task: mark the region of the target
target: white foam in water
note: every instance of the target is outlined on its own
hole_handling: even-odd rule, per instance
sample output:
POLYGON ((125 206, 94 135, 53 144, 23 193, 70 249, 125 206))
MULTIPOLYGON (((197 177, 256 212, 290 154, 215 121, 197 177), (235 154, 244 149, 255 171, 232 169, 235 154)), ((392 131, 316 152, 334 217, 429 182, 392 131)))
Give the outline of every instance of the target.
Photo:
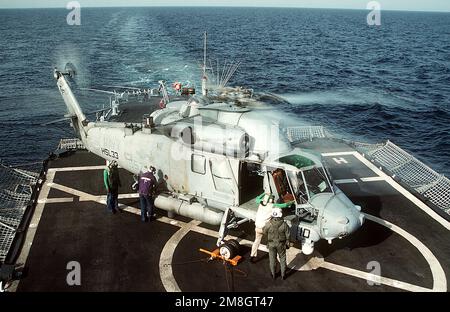
POLYGON ((373 90, 355 89, 342 89, 344 90, 326 91, 300 92, 298 93, 282 94, 281 97, 282 97, 293 105, 361 105, 366 104, 371 105, 378 104, 393 107, 408 107, 412 106, 412 100, 404 96, 403 97, 399 97, 392 95, 388 95, 373 90))

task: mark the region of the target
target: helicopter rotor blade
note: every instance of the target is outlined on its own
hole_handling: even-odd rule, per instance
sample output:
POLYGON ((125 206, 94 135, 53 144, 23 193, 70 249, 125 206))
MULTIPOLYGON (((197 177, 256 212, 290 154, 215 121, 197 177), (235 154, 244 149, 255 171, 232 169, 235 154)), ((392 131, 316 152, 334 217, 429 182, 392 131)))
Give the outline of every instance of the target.
POLYGON ((116 85, 105 85, 105 87, 119 88, 124 89, 135 90, 139 90, 140 92, 141 88, 133 87, 124 86, 116 85))
POLYGON ((65 121, 68 121, 72 118, 70 117, 65 117, 60 119, 59 119, 48 122, 41 124, 41 126, 46 126, 58 123, 65 121))
POLYGON ((80 88, 80 90, 85 91, 89 91, 103 93, 114 95, 118 94, 115 92, 114 92, 103 90, 91 88, 80 88))
POLYGON ((111 109, 109 106, 108 108, 99 109, 99 110, 92 111, 85 113, 88 115, 94 114, 107 111, 111 109))

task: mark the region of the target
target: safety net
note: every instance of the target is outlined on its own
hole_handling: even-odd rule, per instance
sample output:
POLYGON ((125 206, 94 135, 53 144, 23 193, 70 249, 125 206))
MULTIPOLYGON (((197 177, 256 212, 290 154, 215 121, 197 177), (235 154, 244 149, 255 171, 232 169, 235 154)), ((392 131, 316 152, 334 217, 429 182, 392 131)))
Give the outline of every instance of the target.
POLYGON ((328 137, 328 136, 327 132, 323 126, 301 126, 297 127, 287 127, 286 129, 286 133, 289 141, 292 143, 300 142, 305 141, 310 141, 314 139, 315 138, 324 138, 328 137))
POLYGON ((410 154, 390 141, 383 144, 367 144, 355 143, 354 145, 357 150, 365 154, 370 158, 375 161, 392 174, 392 176, 397 178, 402 182, 422 195, 437 207, 450 214, 450 180, 446 177, 438 173, 410 154))
POLYGON ((38 181, 40 168, 43 164, 32 164, 20 167, 10 167, 0 162, 0 262, 4 262, 5 259, 12 244, 18 228, 21 222, 23 216, 31 200, 34 187, 38 181))

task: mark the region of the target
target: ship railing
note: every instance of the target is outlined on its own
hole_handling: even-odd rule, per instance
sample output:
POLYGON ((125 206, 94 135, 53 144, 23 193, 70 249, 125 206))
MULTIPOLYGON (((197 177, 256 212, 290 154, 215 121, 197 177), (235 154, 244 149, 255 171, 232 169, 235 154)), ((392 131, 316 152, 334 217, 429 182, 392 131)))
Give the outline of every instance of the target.
POLYGON ((4 164, 0 161, 0 263, 3 263, 9 252, 20 227, 22 220, 27 209, 31 204, 34 190, 39 180, 39 174, 35 172, 41 170, 42 163, 36 163, 25 165, 21 168, 16 166, 12 167, 4 164))
POLYGON ((81 150, 85 149, 85 147, 82 141, 78 139, 61 139, 59 145, 58 144, 58 149, 63 150, 68 150, 66 151, 75 150, 81 150))
POLYGON ((298 143, 304 141, 311 141, 316 138, 325 138, 330 136, 323 126, 299 126, 297 127, 288 127, 285 129, 288 140, 292 143, 298 143))
POLYGON ((398 180, 419 194, 426 200, 446 214, 450 216, 450 180, 443 175, 436 172, 428 166, 401 148, 390 141, 382 144, 369 144, 353 142, 351 143, 357 150, 368 158, 373 162, 382 167, 382 169, 390 174, 392 178, 398 180))

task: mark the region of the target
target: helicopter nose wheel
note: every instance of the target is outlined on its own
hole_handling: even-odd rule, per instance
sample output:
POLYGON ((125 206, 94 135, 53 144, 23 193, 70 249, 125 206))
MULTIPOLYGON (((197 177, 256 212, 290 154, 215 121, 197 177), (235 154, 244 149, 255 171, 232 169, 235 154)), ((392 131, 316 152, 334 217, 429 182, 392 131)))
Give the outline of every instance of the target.
POLYGON ((232 259, 238 255, 241 248, 241 247, 238 241, 234 240, 229 240, 225 242, 219 247, 220 256, 221 255, 225 260, 229 260, 232 259))

